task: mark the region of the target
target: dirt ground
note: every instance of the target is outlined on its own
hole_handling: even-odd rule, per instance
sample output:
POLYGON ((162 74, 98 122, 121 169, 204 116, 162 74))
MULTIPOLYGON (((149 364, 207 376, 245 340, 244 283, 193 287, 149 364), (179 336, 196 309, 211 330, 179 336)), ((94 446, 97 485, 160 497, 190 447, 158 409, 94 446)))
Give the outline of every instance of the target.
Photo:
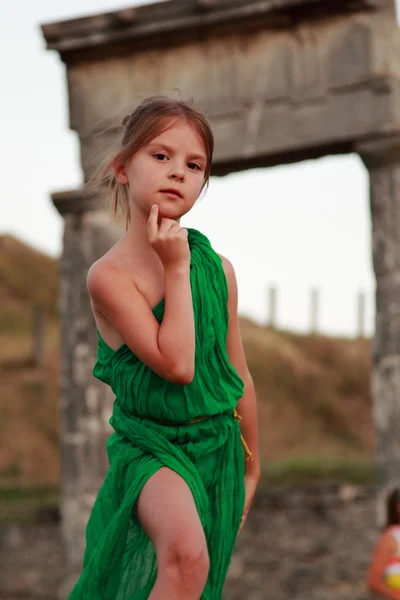
MULTIPOLYGON (((371 487, 338 486, 325 484, 309 487, 277 489, 259 493, 244 529, 238 538, 235 552, 225 587, 224 600, 366 600, 370 598, 365 583, 370 555, 377 538, 375 494, 371 487)), ((56 600, 59 587, 64 575, 59 524, 51 512, 42 514, 34 526, 7 525, 0 530, 0 600, 56 600)))

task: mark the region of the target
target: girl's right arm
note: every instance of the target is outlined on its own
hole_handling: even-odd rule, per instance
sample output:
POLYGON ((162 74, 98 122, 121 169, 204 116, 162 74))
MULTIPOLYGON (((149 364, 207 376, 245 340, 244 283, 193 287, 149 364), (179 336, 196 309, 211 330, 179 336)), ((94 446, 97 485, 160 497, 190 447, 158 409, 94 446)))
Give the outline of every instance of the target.
POLYGON ((163 263, 165 274, 165 309, 161 326, 157 321, 144 298, 127 274, 121 268, 105 263, 95 263, 89 271, 87 280, 89 292, 95 307, 119 334, 126 344, 139 359, 160 376, 174 383, 187 384, 191 382, 194 376, 195 336, 192 296, 190 282, 190 253, 187 237, 187 230, 182 228, 174 221, 163 219, 159 228, 157 223, 158 207, 152 209, 148 224, 149 241, 163 263))

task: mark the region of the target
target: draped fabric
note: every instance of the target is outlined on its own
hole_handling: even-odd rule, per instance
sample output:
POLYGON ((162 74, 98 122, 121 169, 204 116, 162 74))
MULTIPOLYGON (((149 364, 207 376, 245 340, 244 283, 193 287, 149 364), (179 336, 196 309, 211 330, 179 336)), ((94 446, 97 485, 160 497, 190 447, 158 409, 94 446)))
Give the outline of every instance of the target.
MULTIPOLYGON (((195 371, 193 381, 187 385, 172 384, 153 372, 124 343, 115 351, 109 347, 97 331, 99 344, 93 374, 111 387, 116 397, 110 422, 114 430, 107 443, 110 466, 93 507, 86 530, 87 543, 82 573, 68 600, 144 600, 148 598, 157 576, 155 548, 138 521, 135 511, 135 504, 144 485, 161 467, 168 467, 182 477, 190 488, 206 537, 210 559, 210 571, 201 600, 220 600, 244 506, 244 456, 238 421, 233 418, 233 410, 243 393, 243 383, 227 357, 226 342, 228 322, 228 290, 221 259, 213 250, 208 239, 196 230, 190 228, 188 238, 191 254, 190 272, 196 336, 195 371), (209 418, 193 423, 187 423, 199 417, 209 418)), ((152 311, 161 324, 165 305, 163 299, 152 311)))

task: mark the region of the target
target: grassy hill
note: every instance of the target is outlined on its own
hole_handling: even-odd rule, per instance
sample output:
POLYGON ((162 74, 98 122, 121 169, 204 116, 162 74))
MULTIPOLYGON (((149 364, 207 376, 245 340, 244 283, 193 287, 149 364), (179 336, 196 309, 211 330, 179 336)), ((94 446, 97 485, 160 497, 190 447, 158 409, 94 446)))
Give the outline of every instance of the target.
MULTIPOLYGON (((276 478, 342 475, 348 471, 352 478, 371 477, 374 449, 369 382, 370 360, 370 344, 368 340, 335 339, 317 335, 301 335, 263 328, 247 319, 241 318, 241 330, 248 363, 256 385, 259 409, 260 447, 265 471, 270 479, 276 478)), ((57 318, 57 263, 10 236, 1 236, 0 241, 0 289, 3 297, 0 313, 0 374, 2 382, 0 401, 0 486, 40 484, 54 486, 59 482, 58 439, 58 422, 59 334, 57 318), (32 361, 31 317, 33 308, 39 302, 46 309, 46 354, 43 367, 37 370, 32 361)))
POLYGON ((26 331, 29 326, 30 311, 36 303, 43 305, 50 314, 55 316, 57 303, 57 264, 53 259, 33 249, 11 236, 3 234, 0 238, 0 292, 2 300, 0 310, 0 333, 26 331))
POLYGON ((0 307, 0 375, 2 383, 0 397, 0 484, 21 484, 41 481, 52 484, 58 481, 58 375, 57 270, 57 261, 33 249, 11 236, 0 236, 0 291, 2 300, 0 307), (45 312, 46 332, 46 355, 44 367, 40 369, 34 367, 32 347, 32 315, 36 305, 42 306, 45 312))
POLYGON ((334 338, 318 335, 298 335, 290 332, 265 329, 245 319, 241 319, 241 331, 248 364, 256 385, 260 428, 260 448, 265 470, 269 480, 301 480, 305 478, 339 477, 355 481, 373 480, 375 476, 374 467, 375 453, 370 384, 370 341, 365 339, 334 338))

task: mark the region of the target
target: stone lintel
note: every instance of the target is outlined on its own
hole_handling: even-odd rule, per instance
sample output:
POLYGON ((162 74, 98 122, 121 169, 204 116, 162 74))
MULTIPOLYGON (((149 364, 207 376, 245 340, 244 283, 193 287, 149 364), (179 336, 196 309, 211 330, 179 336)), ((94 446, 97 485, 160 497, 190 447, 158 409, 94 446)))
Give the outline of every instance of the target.
POLYGON ((398 135, 384 136, 365 141, 356 145, 355 149, 359 154, 367 168, 370 169, 382 167, 387 165, 396 164, 400 165, 400 131, 398 135))
POLYGON ((364 10, 394 10, 394 0, 309 0, 171 0, 153 4, 64 21, 45 24, 41 26, 48 48, 59 51, 65 63, 75 55, 112 46, 116 49, 122 45, 138 42, 143 46, 152 46, 162 38, 179 34, 190 35, 205 28, 234 24, 242 26, 248 21, 261 23, 265 25, 277 26, 282 19, 282 25, 287 26, 300 19, 302 15, 308 19, 318 16, 322 13, 334 14, 364 10))
POLYGON ((268 168, 322 158, 328 156, 350 154, 353 150, 351 141, 344 141, 341 143, 323 144, 325 143, 307 146, 297 150, 290 150, 283 152, 260 154, 254 157, 248 158, 239 157, 232 161, 222 161, 214 160, 211 173, 212 176, 222 177, 234 172, 260 168, 268 168))
POLYGON ((82 214, 91 211, 95 211, 104 209, 104 197, 97 194, 88 195, 82 187, 78 189, 52 193, 51 196, 52 201, 59 213, 63 216, 70 214, 82 214))

